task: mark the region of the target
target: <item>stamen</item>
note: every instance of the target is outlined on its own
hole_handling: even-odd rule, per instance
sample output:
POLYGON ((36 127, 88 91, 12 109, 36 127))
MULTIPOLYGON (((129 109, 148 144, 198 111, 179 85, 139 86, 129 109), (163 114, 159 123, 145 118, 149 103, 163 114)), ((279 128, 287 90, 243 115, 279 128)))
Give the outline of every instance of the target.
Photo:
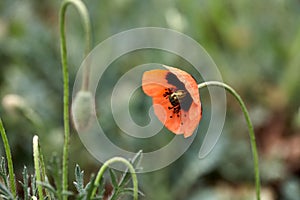
MULTIPOLYGON (((186 96, 187 92, 183 90, 175 90, 175 88, 166 88, 164 94, 163 92, 163 97, 168 98, 172 106, 168 106, 169 111, 170 110, 173 110, 173 114, 175 114, 175 116, 180 117, 181 106, 180 105, 180 101, 186 96)), ((173 118, 173 116, 170 116, 170 118, 173 118)))

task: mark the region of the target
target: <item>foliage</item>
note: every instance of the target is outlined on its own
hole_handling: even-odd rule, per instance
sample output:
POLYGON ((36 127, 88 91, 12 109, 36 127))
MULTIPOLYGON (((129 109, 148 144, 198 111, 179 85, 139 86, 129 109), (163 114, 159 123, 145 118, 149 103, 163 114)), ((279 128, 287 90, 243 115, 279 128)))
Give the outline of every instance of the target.
MULTIPOLYGON (((45 182, 40 182, 36 180, 36 175, 29 175, 28 170, 26 166, 24 166, 22 174, 23 180, 19 182, 22 187, 23 194, 19 194, 15 198, 8 183, 9 177, 6 170, 6 163, 4 158, 2 156, 0 166, 0 197, 4 199, 12 200, 17 199, 32 200, 32 197, 38 197, 38 191, 37 187, 41 185, 46 195, 44 198, 47 199, 58 199, 61 194, 61 182, 61 176, 58 177, 56 172, 61 170, 61 166, 54 163, 58 161, 55 157, 52 160, 52 164, 48 166, 50 177, 54 180, 51 184, 47 177, 45 182)), ((82 200, 95 199, 103 199, 105 190, 105 181, 102 181, 97 188, 97 194, 95 197, 91 197, 92 192, 95 186, 94 183, 96 177, 92 174, 89 180, 85 185, 84 180, 84 171, 81 171, 80 165, 76 165, 75 170, 75 180, 73 183, 77 191, 76 193, 69 191, 64 191, 63 194, 69 196, 73 199, 82 200)), ((114 189, 113 190, 110 199, 119 199, 125 195, 131 195, 133 192, 133 188, 130 187, 130 173, 127 168, 122 174, 118 175, 116 171, 109 169, 109 173, 111 178, 111 182, 114 189)), ((141 151, 135 155, 135 157, 130 161, 135 168, 138 169, 138 164, 141 157, 141 151)), ((139 195, 143 196, 143 192, 139 191, 139 195)))
MULTIPOLYGON (((256 0, 230 1, 215 0, 207 1, 186 1, 182 0, 166 1, 155 0, 151 1, 112 0, 108 1, 85 1, 92 20, 94 45, 116 33, 136 27, 155 26, 170 28, 183 32, 199 42, 209 53, 218 66, 224 80, 236 89, 245 101, 255 128, 260 155, 263 195, 267 195, 269 199, 298 199, 300 183, 299 170, 299 123, 295 123, 299 117, 299 35, 300 5, 298 0, 282 1, 260 1, 256 0)), ((60 156, 63 138, 62 115, 62 81, 59 57, 58 12, 61 1, 24 1, 2 0, 0 4, 0 96, 1 100, 0 113, 9 132, 8 136, 13 154, 16 177, 21 177, 24 163, 29 171, 33 169, 31 140, 33 134, 38 133, 43 149, 44 156, 49 159, 53 151, 60 156), (10 109, 3 100, 10 94, 15 94, 25 101, 27 110, 32 110, 39 120, 40 127, 36 126, 33 120, 16 109, 10 109)), ((203 160, 196 159, 200 144, 205 136, 206 124, 210 122, 208 92, 204 91, 200 94, 204 105, 202 122, 194 142, 189 150, 173 164, 163 169, 140 176, 140 186, 147 195, 145 199, 223 199, 220 195, 226 194, 229 199, 244 198, 243 194, 253 193, 253 188, 248 186, 252 183, 253 174, 249 172, 252 164, 250 158, 246 160, 251 153, 244 122, 236 103, 229 96, 227 118, 223 133, 213 152, 203 160)), ((100 85, 115 85, 115 80, 132 67, 140 63, 153 62, 168 63, 172 66, 190 66, 183 59, 165 53, 144 51, 124 56, 115 62, 111 71, 106 71, 100 85)), ((72 83, 79 65, 84 56, 82 25, 75 9, 69 9, 67 26, 70 72, 70 83, 72 83)), ((87 175, 93 173, 99 167, 82 145, 75 131, 71 128, 70 166, 74 166, 77 162, 87 175)), ((160 136, 139 144, 129 140, 124 142, 111 117, 98 119, 110 134, 109 136, 117 145, 127 142, 135 146, 148 150, 161 145, 163 141, 160 136)), ((47 174, 51 174, 49 180, 55 189, 61 188, 61 169, 52 165, 61 166, 61 160, 57 157, 47 160, 47 174)), ((137 93, 138 98, 134 99, 132 109, 133 117, 137 122, 146 121, 148 116, 141 115, 150 103, 148 99, 137 93)), ((100 88, 98 94, 104 103, 96 102, 98 110, 104 116, 109 113, 107 103, 111 92, 100 88)), ((10 191, 1 177, 3 191, 10 191)), ((70 180, 76 180, 70 167, 70 180)), ((34 184, 27 187, 36 189, 34 184)), ((76 194, 76 188, 70 188, 76 194)), ((196 75, 197 81, 202 79, 196 75)), ((0 154, 4 155, 2 147, 0 154)), ((33 181, 35 176, 29 176, 33 181)))

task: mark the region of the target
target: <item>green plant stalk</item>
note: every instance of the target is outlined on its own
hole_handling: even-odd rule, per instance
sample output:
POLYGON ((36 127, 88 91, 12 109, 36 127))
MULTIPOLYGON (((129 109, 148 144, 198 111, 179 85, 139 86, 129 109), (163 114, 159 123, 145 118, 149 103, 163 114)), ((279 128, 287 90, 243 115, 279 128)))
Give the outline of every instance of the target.
POLYGON ((13 196, 16 197, 16 187, 14 175, 13 164, 10 148, 10 147, 5 130, 2 121, 0 117, 0 129, 1 135, 4 145, 4 150, 5 148, 7 162, 9 174, 10 185, 13 196))
MULTIPOLYGON (((43 155, 39 144, 38 147, 39 148, 38 151, 42 153, 39 154, 40 158, 39 156, 40 162, 40 166, 41 170, 42 180, 44 182, 46 182, 46 177, 47 179, 45 164, 43 155)), ((51 200, 51 196, 48 190, 48 189, 45 190, 46 194, 46 198, 47 197, 51 200)))
POLYGON ((120 162, 127 166, 131 174, 133 183, 133 199, 136 200, 138 199, 138 182, 135 170, 134 168, 129 161, 121 157, 113 157, 105 162, 99 170, 94 183, 94 187, 91 196, 92 199, 96 194, 96 192, 104 173, 108 166, 113 163, 120 162))
POLYGON ((253 158, 254 170, 255 178, 256 192, 256 196, 257 200, 260 200, 260 187, 261 189, 260 183, 259 164, 256 142, 253 125, 252 124, 248 111, 241 97, 240 96, 233 88, 226 84, 221 82, 215 81, 209 81, 199 84, 198 87, 200 89, 209 86, 216 86, 224 88, 236 98, 240 105, 246 120, 247 125, 248 127, 250 140, 253 158))
POLYGON ((36 178, 37 186, 38 191, 39 199, 44 199, 43 191, 42 186, 42 185, 38 183, 40 183, 42 182, 41 173, 40 168, 41 170, 40 161, 39 146, 38 141, 38 137, 36 134, 33 138, 33 149, 34 165, 36 178))
MULTIPOLYGON (((59 21, 60 27, 60 42, 61 56, 62 68, 63 78, 64 92, 63 96, 64 108, 64 143, 63 156, 62 183, 63 191, 68 191, 68 158, 70 134, 69 115, 69 75, 67 57, 66 37, 65 34, 65 15, 68 4, 72 4, 76 7, 80 14, 82 19, 86 36, 86 47, 85 54, 87 54, 90 48, 90 23, 87 10, 84 4, 79 0, 64 0, 61 5, 59 16, 60 22, 59 21)), ((67 196, 64 196, 63 199, 67 199, 67 196)))

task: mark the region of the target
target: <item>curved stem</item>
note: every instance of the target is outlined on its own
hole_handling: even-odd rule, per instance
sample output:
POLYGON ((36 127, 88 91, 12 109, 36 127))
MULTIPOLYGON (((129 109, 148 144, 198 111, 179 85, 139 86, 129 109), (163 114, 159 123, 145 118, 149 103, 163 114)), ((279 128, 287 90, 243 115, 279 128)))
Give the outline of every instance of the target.
MULTIPOLYGON (((63 191, 67 191, 68 187, 68 156, 70 128, 69 127, 69 77, 67 57, 67 52, 65 32, 65 15, 68 4, 73 4, 79 12, 83 22, 86 38, 86 43, 85 54, 89 53, 90 47, 90 23, 87 10, 84 4, 79 0, 64 0, 61 6, 59 15, 60 23, 60 40, 61 38, 60 44, 61 52, 62 70, 63 74, 64 94, 63 100, 64 102, 64 137, 63 164, 63 173, 62 177, 63 191)), ((82 85, 87 85, 84 80, 82 85)), ((68 199, 65 195, 62 199, 68 199)), ((85 76, 84 79, 85 81, 85 76)), ((88 86, 83 86, 86 87, 88 86)))
MULTIPOLYGON (((60 25, 61 36, 61 40, 64 41, 65 51, 66 49, 65 34, 64 29, 65 25, 65 13, 68 5, 73 4, 77 9, 81 17, 84 28, 85 36, 85 47, 84 56, 87 56, 90 51, 91 47, 91 27, 88 12, 86 7, 82 1, 78 0, 64 0, 61 6, 60 14, 60 18, 61 22, 60 25)), ((89 68, 88 63, 84 68, 83 78, 82 85, 82 89, 85 90, 88 88, 88 83, 89 77, 88 79, 89 73, 89 68)))
POLYGON ((200 89, 209 86, 216 86, 224 88, 236 98, 240 105, 246 120, 247 125, 248 127, 250 140, 253 158, 254 170, 255 178, 256 192, 256 196, 257 200, 260 200, 260 182, 259 167, 259 163, 257 150, 255 137, 254 130, 248 111, 241 97, 240 96, 233 88, 226 84, 221 82, 215 81, 210 81, 199 84, 198 87, 200 89))
POLYGON ((133 199, 136 200, 138 199, 138 183, 136 174, 135 170, 131 164, 130 163, 130 162, 125 159, 121 157, 114 157, 109 160, 107 160, 99 170, 94 183, 94 187, 91 195, 92 199, 96 194, 97 189, 100 183, 102 177, 105 171, 111 163, 120 162, 126 165, 128 168, 131 174, 133 183, 133 199))
POLYGON ((34 162, 35 174, 36 178, 37 186, 38 191, 39 199, 44 199, 43 191, 42 189, 42 185, 40 183, 42 182, 41 173, 40 168, 41 170, 40 161, 39 147, 38 142, 38 136, 35 135, 33 138, 33 150, 34 162))
POLYGON ((10 186, 14 197, 16 197, 16 187, 14 174, 13 167, 13 163, 11 154, 10 147, 5 130, 2 121, 0 117, 0 131, 1 135, 4 145, 4 150, 5 148, 7 162, 9 174, 10 186))

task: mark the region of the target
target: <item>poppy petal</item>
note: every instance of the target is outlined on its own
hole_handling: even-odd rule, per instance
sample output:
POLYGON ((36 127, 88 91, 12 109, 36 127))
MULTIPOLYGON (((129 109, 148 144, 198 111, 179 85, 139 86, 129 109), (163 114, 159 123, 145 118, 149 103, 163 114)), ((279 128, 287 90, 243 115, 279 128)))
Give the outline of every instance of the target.
POLYGON ((184 137, 188 137, 192 135, 194 131, 197 127, 202 116, 201 115, 201 110, 199 110, 199 106, 197 104, 193 103, 188 113, 186 113, 186 117, 184 117, 185 115, 184 113, 182 117, 183 129, 184 137))
POLYGON ((174 115, 173 111, 167 108, 171 105, 170 104, 169 100, 165 98, 163 99, 159 97, 154 97, 153 99, 154 111, 159 120, 171 131, 177 134, 182 134, 180 127, 181 123, 180 124, 181 120, 179 116, 178 118, 177 115, 174 115))
POLYGON ((193 99, 193 101, 197 104, 198 102, 200 106, 200 101, 199 94, 198 85, 192 76, 186 72, 176 68, 163 65, 166 68, 172 73, 176 75, 176 76, 185 86, 185 87, 190 94, 193 99))
POLYGON ((142 79, 142 87, 144 92, 149 96, 156 96, 160 94, 162 90, 163 90, 168 87, 170 87, 170 83, 169 85, 166 79, 167 73, 170 71, 166 70, 162 70, 158 69, 157 70, 153 70, 144 72, 142 79))

